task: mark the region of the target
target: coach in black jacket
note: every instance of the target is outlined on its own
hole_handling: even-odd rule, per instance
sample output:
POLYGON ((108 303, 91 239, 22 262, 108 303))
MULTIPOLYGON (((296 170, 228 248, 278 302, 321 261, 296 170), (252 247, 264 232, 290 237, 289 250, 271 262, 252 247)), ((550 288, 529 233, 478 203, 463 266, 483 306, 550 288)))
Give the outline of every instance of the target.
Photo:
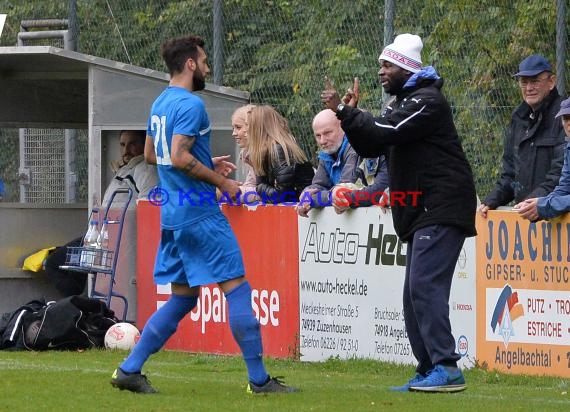
POLYGON ((418 362, 415 376, 405 385, 392 389, 438 392, 465 390, 465 380, 456 362, 461 358, 455 351, 455 341, 451 332, 448 301, 454 269, 465 238, 476 234, 475 226, 476 198, 472 172, 457 135, 449 105, 440 90, 443 82, 432 67, 421 67, 422 41, 417 35, 403 34, 396 37, 394 43, 386 47, 380 56, 380 80, 385 91, 395 97, 378 118, 356 108, 358 100, 358 79, 341 101, 337 92, 329 87, 320 96, 326 106, 336 111, 350 143, 359 155, 373 158, 387 151, 389 162, 390 188, 394 226, 399 237, 408 242, 403 302, 405 323, 412 350, 418 362))

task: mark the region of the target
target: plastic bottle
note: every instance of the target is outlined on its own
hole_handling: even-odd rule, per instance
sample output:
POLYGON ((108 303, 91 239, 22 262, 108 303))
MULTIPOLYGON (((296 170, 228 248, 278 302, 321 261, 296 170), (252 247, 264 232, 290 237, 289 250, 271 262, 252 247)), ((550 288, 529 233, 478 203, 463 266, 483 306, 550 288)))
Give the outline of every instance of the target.
POLYGON ((88 229, 85 234, 83 240, 82 244, 83 248, 82 249, 79 263, 81 266, 85 266, 88 262, 89 258, 89 254, 85 248, 86 248, 92 235, 93 229, 93 225, 94 221, 92 219, 89 223, 88 229))
POLYGON ((101 248, 100 257, 100 262, 97 262, 99 266, 105 269, 109 268, 111 264, 111 257, 109 253, 109 240, 108 225, 108 221, 106 218, 103 222, 97 241, 97 245, 100 250, 101 248))
POLYGON ((98 224, 98 220, 91 220, 89 228, 84 238, 83 245, 83 249, 81 254, 80 265, 89 267, 94 265, 95 261, 95 257, 97 252, 97 240, 99 235, 98 224))

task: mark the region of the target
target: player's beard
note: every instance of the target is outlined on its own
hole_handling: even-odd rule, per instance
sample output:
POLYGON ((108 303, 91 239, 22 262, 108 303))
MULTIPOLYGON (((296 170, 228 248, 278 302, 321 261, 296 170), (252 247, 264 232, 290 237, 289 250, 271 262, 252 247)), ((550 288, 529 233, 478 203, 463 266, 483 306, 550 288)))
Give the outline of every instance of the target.
POLYGON ((201 71, 197 66, 195 72, 194 70, 193 79, 193 91, 199 91, 204 89, 205 87, 205 77, 201 71))

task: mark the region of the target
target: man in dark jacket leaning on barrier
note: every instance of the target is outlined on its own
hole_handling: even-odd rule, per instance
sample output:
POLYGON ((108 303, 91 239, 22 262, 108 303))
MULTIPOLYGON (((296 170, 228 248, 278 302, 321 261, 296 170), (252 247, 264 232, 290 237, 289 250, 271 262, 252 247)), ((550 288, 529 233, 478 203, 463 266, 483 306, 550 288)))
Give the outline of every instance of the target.
POLYGON ((387 150, 389 163, 390 192, 415 194, 392 204, 394 225, 397 235, 408 244, 403 300, 405 324, 411 347, 418 362, 415 376, 403 386, 391 388, 400 391, 451 392, 460 391, 466 388, 464 377, 457 364, 460 357, 456 352, 449 317, 449 298, 454 269, 465 238, 476 234, 475 226, 476 198, 472 172, 464 153, 455 128, 450 107, 440 90, 443 82, 432 66, 421 67, 421 50, 423 46, 420 37, 410 34, 402 34, 383 50, 379 58, 380 66, 379 77, 385 92, 395 97, 378 118, 356 108, 359 96, 358 79, 342 100, 329 83, 320 98, 327 108, 335 110, 350 143, 360 156, 374 157, 387 150))
POLYGON ((563 163, 564 141, 564 132, 560 122, 554 118, 563 100, 556 88, 556 77, 549 62, 542 55, 530 55, 519 64, 519 71, 514 76, 517 80, 524 100, 515 110, 512 115, 509 129, 505 138, 501 174, 493 190, 485 199, 479 207, 479 213, 482 217, 487 218, 487 211, 506 205, 513 200, 517 203, 529 198, 543 197, 552 192, 558 183, 563 163))

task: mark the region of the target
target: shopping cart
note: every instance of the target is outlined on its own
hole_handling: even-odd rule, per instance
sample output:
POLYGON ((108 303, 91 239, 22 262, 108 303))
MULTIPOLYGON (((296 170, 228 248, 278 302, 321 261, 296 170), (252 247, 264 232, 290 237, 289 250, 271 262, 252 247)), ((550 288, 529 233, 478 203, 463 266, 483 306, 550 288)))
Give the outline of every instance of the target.
MULTIPOLYGON (((111 226, 118 225, 114 237, 114 242, 109 243, 109 248, 96 248, 83 245, 79 247, 68 247, 65 264, 62 269, 89 274, 88 297, 102 299, 109 308, 113 298, 121 299, 123 306, 123 313, 121 319, 125 322, 128 310, 128 300, 124 295, 114 290, 117 265, 121 243, 124 219, 133 194, 132 188, 121 188, 114 191, 108 201, 103 214, 103 221, 107 222, 108 229, 111 233, 111 226), (122 205, 116 218, 111 219, 109 214, 118 194, 120 195, 122 205)), ((91 213, 101 213, 99 210, 91 213)))

